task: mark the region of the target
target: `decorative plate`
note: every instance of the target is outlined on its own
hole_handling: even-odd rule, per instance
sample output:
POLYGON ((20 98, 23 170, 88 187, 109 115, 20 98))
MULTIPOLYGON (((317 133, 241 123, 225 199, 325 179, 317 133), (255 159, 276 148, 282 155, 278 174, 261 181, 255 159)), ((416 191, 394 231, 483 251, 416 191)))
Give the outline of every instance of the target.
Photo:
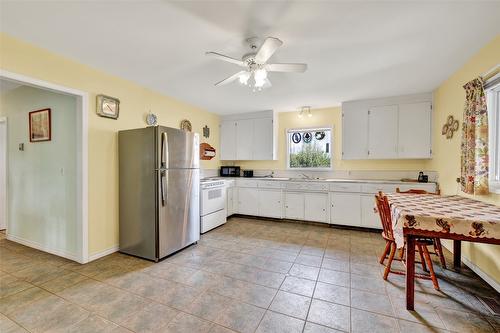
POLYGON ((442 135, 446 135, 447 131, 448 133, 448 128, 449 128, 448 124, 444 124, 442 128, 442 135))
POLYGON ((453 115, 449 115, 447 119, 447 124, 451 126, 452 124, 453 126, 454 119, 453 115))
POLYGON ((302 138, 300 133, 296 132, 292 134, 292 141, 296 144, 300 143, 300 142, 302 138))
POLYGON ((326 134, 325 133, 324 131, 318 131, 320 132, 316 132, 315 135, 316 140, 320 140, 324 139, 326 134))
POLYGON ((458 120, 454 120, 452 127, 454 131, 457 131, 459 128, 459 122, 458 120))
POLYGON ((181 121, 180 125, 180 129, 184 130, 185 131, 191 132, 192 130, 192 125, 190 121, 186 119, 185 119, 181 121))
POLYGON ((303 137, 304 143, 310 143, 312 140, 312 134, 309 132, 305 132, 307 133, 304 133, 303 137))
POLYGON ((153 126, 157 125, 157 116, 155 114, 151 113, 149 113, 146 117, 146 122, 148 126, 153 126))

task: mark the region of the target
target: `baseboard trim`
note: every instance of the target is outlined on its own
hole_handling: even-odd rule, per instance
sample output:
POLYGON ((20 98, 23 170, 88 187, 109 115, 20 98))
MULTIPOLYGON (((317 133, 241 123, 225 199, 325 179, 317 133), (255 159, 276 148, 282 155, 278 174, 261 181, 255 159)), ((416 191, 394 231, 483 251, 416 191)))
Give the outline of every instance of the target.
POLYGON ((116 252, 119 250, 119 246, 117 245, 102 251, 95 253, 89 255, 89 259, 88 262, 90 262, 98 259, 116 252))
POLYGON ((73 261, 80 262, 80 259, 78 255, 57 249, 51 248, 34 241, 24 239, 20 237, 12 235, 7 233, 6 238, 11 241, 39 250, 65 258, 73 261))
POLYGON ((479 276, 488 284, 492 287, 498 292, 500 293, 500 284, 497 282, 490 276, 473 263, 468 259, 463 256, 462 257, 462 262, 466 265, 479 276))

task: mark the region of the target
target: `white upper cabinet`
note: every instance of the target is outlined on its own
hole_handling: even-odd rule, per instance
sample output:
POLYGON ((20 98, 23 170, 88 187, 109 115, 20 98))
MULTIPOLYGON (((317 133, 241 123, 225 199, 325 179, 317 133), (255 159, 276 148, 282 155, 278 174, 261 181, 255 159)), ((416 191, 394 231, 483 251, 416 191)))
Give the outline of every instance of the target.
POLYGON ((231 120, 228 121, 222 121, 220 125, 220 160, 236 160, 236 122, 231 120))
POLYGON ((220 125, 220 160, 272 160, 277 158, 277 126, 275 114, 273 111, 258 112, 223 116, 220 125))
POLYGON ((418 159, 431 158, 432 99, 432 94, 423 94, 402 96, 379 99, 346 102, 342 104, 343 122, 342 155, 343 159, 403 159, 407 158, 418 159))
POLYGON ((432 106, 431 102, 423 102, 419 103, 415 103, 399 104, 399 132, 398 136, 399 150, 399 157, 404 158, 431 158, 431 128, 432 106))
POLYGON ((254 125, 253 120, 240 120, 236 122, 236 160, 253 160, 253 149, 254 125))
POLYGON ((368 119, 367 112, 360 112, 356 108, 352 108, 347 103, 342 106, 343 117, 342 138, 343 147, 342 158, 345 159, 360 159, 367 158, 368 148, 368 119))
POLYGON ((389 159, 398 157, 398 106, 396 105, 385 106, 373 107, 368 110, 368 157, 370 158, 389 159))

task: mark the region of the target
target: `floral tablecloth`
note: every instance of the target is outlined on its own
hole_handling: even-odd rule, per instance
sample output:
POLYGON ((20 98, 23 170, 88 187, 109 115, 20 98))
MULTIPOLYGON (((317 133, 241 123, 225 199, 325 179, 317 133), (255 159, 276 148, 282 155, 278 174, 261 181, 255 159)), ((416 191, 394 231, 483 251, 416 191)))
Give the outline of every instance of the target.
POLYGON ((424 194, 398 194, 387 194, 391 209, 393 228, 395 240, 398 248, 404 246, 404 241, 403 228, 413 228, 423 230, 457 234, 475 238, 489 238, 500 239, 500 206, 498 206, 459 196, 443 196, 424 194))

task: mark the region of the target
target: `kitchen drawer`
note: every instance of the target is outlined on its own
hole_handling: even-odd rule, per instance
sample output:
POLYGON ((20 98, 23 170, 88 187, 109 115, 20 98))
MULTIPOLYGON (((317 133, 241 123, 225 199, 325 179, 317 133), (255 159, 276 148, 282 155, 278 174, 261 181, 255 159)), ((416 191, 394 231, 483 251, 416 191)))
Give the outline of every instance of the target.
POLYGON ((282 189, 284 184, 280 181, 258 181, 258 187, 261 188, 282 189))
POLYGON ((306 183, 304 189, 310 191, 328 191, 329 189, 329 185, 325 183, 306 183))
POLYGON ((285 188, 289 190, 305 190, 306 188, 307 183, 303 182, 299 182, 293 183, 294 182, 289 182, 285 184, 285 188))
POLYGON ((380 191, 384 193, 392 193, 396 192, 396 188, 398 187, 398 184, 377 183, 370 183, 368 184, 362 184, 362 192, 365 193, 377 193, 380 191))
POLYGON ((236 186, 241 187, 257 187, 258 181, 254 180, 246 179, 237 179, 236 182, 236 186))
POLYGON ((407 191, 411 189, 417 189, 424 190, 428 192, 435 192, 436 190, 436 184, 434 183, 421 183, 417 184, 415 183, 411 183, 409 184, 399 184, 395 187, 399 187, 401 191, 407 191))
POLYGON ((361 192, 361 184, 357 183, 333 183, 335 184, 330 184, 330 191, 337 192, 349 192, 356 193, 361 192))

